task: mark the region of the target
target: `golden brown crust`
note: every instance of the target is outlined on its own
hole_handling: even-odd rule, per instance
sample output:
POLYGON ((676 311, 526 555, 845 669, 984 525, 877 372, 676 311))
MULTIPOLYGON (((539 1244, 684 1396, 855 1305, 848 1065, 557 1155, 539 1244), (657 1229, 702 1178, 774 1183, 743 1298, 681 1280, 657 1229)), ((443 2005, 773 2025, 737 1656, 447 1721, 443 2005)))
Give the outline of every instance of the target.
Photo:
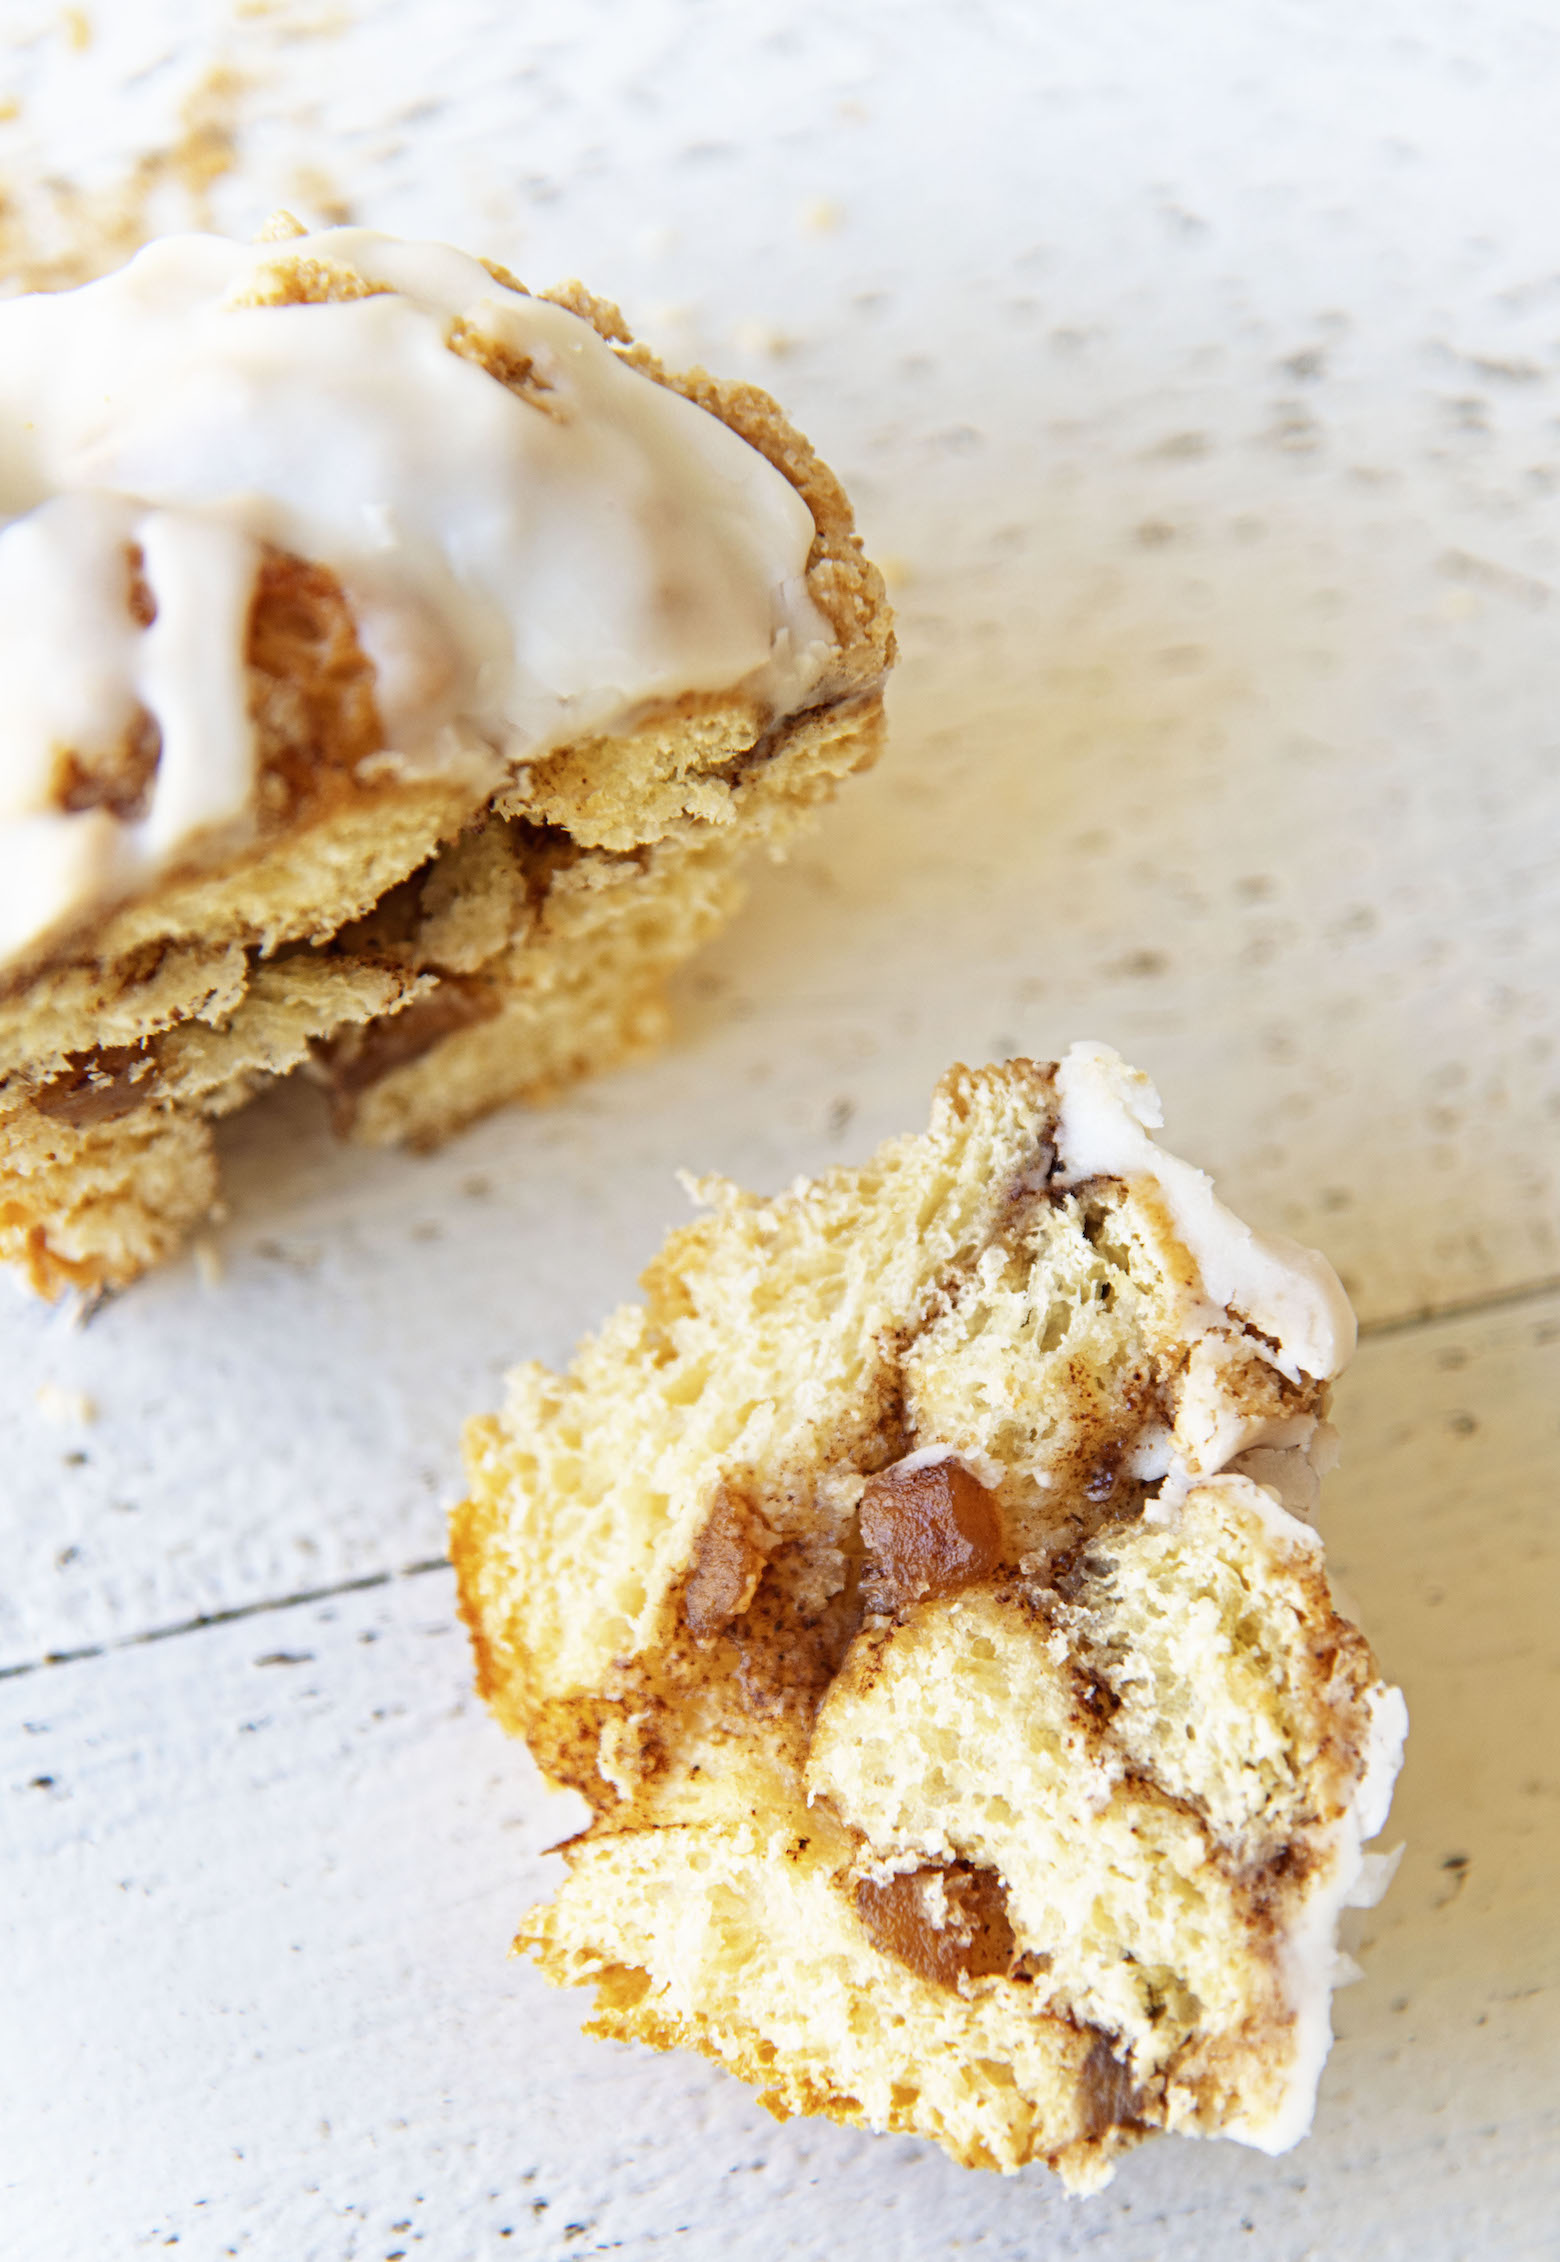
MULTIPOLYGON (((132 1202, 139 1127, 131 1100, 163 1035, 190 1014, 217 1032, 239 1027, 259 969, 279 950, 322 948, 310 1045, 335 1094, 337 1128, 363 1140, 432 1145, 478 1113, 520 1097, 535 1099, 661 1041, 665 976, 736 907, 741 861, 758 845, 774 853, 842 777, 876 759, 882 728, 881 682, 894 650, 881 580, 863 557, 842 489, 765 395, 665 370, 631 341, 618 313, 572 285, 548 296, 587 319, 636 369, 715 413, 777 465, 815 514, 809 586, 842 642, 804 712, 774 719, 745 697, 704 694, 646 709, 618 733, 559 748, 495 796, 491 765, 418 778, 385 767, 373 675, 339 582, 315 561, 268 550, 250 615, 250 704, 259 728, 261 792, 247 837, 219 841, 142 893, 50 941, 0 978, 0 1257, 19 1260, 36 1286, 122 1281, 178 1239, 128 1222, 122 1248, 113 1225, 116 1201, 132 1202), (105 1142, 91 1203, 68 1203, 69 1161, 38 1165, 39 1124, 81 1091, 105 1142), (398 974, 379 1019, 362 1022, 361 984, 387 971, 398 974), (65 1202, 72 1222, 53 1233, 50 1205, 65 1202), (391 931, 410 901, 407 932, 391 931)), ((145 797, 156 762, 154 737, 141 730, 107 763, 61 762, 62 802, 131 812, 145 797)), ((256 305, 316 304, 379 289, 317 257, 304 238, 278 248, 251 296, 256 305)), ((447 343, 546 414, 546 389, 525 358, 458 324, 447 343)), ((190 1093, 176 1111, 194 1143, 213 1102, 190 1093)), ((129 558, 127 604, 149 601, 129 558)), ((254 1083, 277 1071, 270 1057, 254 1062, 254 1083)))
MULTIPOLYGON (((383 748, 383 732, 373 694, 373 675, 338 580, 319 563, 268 548, 253 599, 247 651, 251 708, 260 730, 260 839, 151 887, 148 902, 99 915, 78 932, 0 975, 0 999, 26 989, 38 975, 64 965, 110 965, 128 950, 171 939, 181 925, 181 881, 197 876, 216 883, 265 861, 278 836, 319 824, 349 798, 368 807, 408 795, 402 782, 361 775, 361 766, 383 748), (176 910, 170 933, 143 914, 165 897, 176 910)), ((840 637, 839 660, 814 693, 813 706, 847 713, 859 745, 855 767, 876 757, 881 716, 880 687, 895 652, 882 578, 865 558, 842 487, 768 396, 753 388, 668 372, 642 347, 621 356, 654 381, 702 405, 766 456, 807 501, 818 529, 809 562, 809 586, 840 637)), ((683 741, 712 737, 720 744, 722 771, 740 771, 782 753, 799 720, 785 717, 766 741, 755 709, 717 694, 695 694, 648 711, 629 730, 560 749, 546 758, 536 811, 546 823, 574 817, 570 837, 598 844, 577 805, 600 791, 599 776, 628 745, 668 729, 683 741)), ((279 305, 374 295, 381 287, 299 252, 287 251, 273 262, 273 289, 255 302, 279 305)), ((255 914, 228 921, 210 939, 268 946, 358 915, 336 903, 284 913, 282 927, 255 914)), ((451 349, 477 361, 524 399, 536 395, 535 372, 468 327, 450 340, 451 349)), ((573 286, 546 296, 587 318, 607 337, 629 342, 620 314, 573 286)), ((103 803, 143 794, 150 772, 144 743, 126 751, 127 775, 96 795, 103 803)), ((28 1063, 9 1055, 0 1026, 0 1079, 28 1063)), ((472 800, 468 789, 456 796, 464 814, 472 800)), ((135 609, 134 560, 128 603, 135 609)))
POLYGON ((258 727, 261 807, 267 828, 314 821, 361 785, 361 765, 383 749, 384 733, 374 690, 375 669, 361 647, 349 603, 337 577, 325 567, 269 545, 263 553, 251 608, 246 651, 251 712, 258 727))
MULTIPOLYGON (((582 1970, 551 1936, 546 1910, 537 1910, 514 1942, 558 1986, 589 1984, 595 1991, 595 2009, 582 2031, 596 2038, 639 2043, 658 2051, 693 2050, 752 2087, 773 2118, 822 2117, 843 2125, 917 2136, 928 2134, 914 2066, 907 2064, 881 2110, 872 2111, 857 2097, 788 2055, 734 2004, 722 2003, 719 2016, 669 2015, 648 1971, 632 1965, 597 1961, 582 1970)), ((1071 2105, 1048 2124, 1020 2110, 1000 2133, 1000 2152, 978 2134, 938 2129, 938 2140, 959 2166, 1011 2172, 1038 2160, 1057 2172, 1076 2190, 1096 2189, 1121 2155, 1154 2131, 1135 2109, 1144 2102, 1125 2079, 1105 2036, 1068 2018, 1042 2015, 1032 2022, 1034 2037, 1048 2056, 1055 2095, 1071 2105)))
POLYGON ((620 309, 573 281, 539 294, 584 319, 637 370, 717 416, 777 468, 806 502, 817 530, 808 561, 809 589, 837 632, 840 649, 838 664, 827 679, 823 695, 833 700, 881 681, 897 654, 882 574, 865 556, 845 488, 804 437, 792 427, 772 397, 754 385, 716 378, 698 366, 686 372, 671 372, 648 347, 634 341, 620 309))
POLYGON ((1364 1638, 1334 1610, 1316 1537, 1246 1476, 1175 1463, 1207 1439, 1275 1438, 1301 1458, 1327 1402, 1323 1384, 1287 1384, 1237 1315, 1217 1313, 1152 1181, 1059 1178, 1054 1075, 1044 1063, 951 1072, 926 1134, 766 1202, 712 1184, 707 1215, 672 1236, 644 1276, 645 1303, 614 1315, 563 1375, 517 1370, 503 1416, 474 1426, 451 1547, 484 1695, 553 1780, 579 1790, 593 1809, 555 1903, 530 1915, 519 1941, 557 1983, 598 1988, 597 2031, 702 2050, 786 2108, 919 2131, 968 2164, 1011 2168, 1041 2157, 1083 2189, 1154 2128, 1291 2141, 1317 2064, 1291 1954, 1324 1932, 1358 1869, 1358 1801, 1384 1690, 1364 1638))

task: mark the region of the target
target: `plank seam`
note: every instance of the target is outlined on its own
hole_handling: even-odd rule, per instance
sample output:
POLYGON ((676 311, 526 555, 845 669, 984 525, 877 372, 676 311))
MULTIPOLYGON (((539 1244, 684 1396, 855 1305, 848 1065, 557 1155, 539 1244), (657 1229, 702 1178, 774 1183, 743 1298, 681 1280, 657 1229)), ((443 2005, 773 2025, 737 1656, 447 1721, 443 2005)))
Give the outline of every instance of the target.
POLYGON ((0 1683, 53 1667, 68 1665, 279 1611, 321 1602, 450 1569, 448 1557, 426 1560, 279 1597, 256 1600, 117 1639, 66 1650, 47 1651, 39 1658, 0 1666, 0 1683))
POLYGON ((1552 1274, 1520 1286, 1493 1292, 1485 1296, 1450 1301, 1442 1305, 1428 1304, 1407 1313, 1360 1323, 1358 1340, 1362 1343, 1411 1332, 1415 1329, 1452 1319, 1481 1316, 1506 1309, 1513 1309, 1560 1293, 1560 1274, 1552 1274))
MULTIPOLYGON (((40 1658, 0 1666, 0 1682, 276 1612, 325 1601, 449 1569, 448 1557, 427 1559, 317 1588, 249 1602, 106 1642, 44 1653, 40 1658)), ((1560 1293, 1559 1274, 1487 1296, 1425 1306, 1406 1314, 1360 1324, 1359 1339, 1362 1344, 1410 1333, 1417 1329, 1459 1318, 1481 1317, 1497 1311, 1519 1308, 1560 1293)))

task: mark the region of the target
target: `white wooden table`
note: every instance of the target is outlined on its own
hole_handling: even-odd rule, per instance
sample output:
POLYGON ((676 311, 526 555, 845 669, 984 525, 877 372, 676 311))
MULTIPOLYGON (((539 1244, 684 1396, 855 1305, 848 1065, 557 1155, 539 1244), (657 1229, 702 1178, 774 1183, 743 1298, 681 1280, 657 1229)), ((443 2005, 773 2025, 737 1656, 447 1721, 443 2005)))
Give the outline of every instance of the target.
POLYGON ((1560 18, 1518 0, 1070 5, 808 0, 389 0, 361 10, 183 0, 72 12, 10 0, 12 116, 0 121, 0 177, 27 229, 68 248, 198 97, 180 161, 141 169, 152 220, 185 223, 192 178, 210 172, 216 224, 249 233, 275 204, 459 240, 541 282, 580 272, 667 353, 768 382, 847 479, 902 612, 892 752, 682 984, 672 1049, 543 1113, 491 1121, 430 1162, 342 1153, 301 1091, 239 1119, 226 1143, 232 1214, 207 1248, 90 1321, 0 1296, 5 1963, 0 2032, 0 2254, 40 2262, 161 2251, 201 2257, 809 2257, 1412 2258, 1560 2255, 1560 1728, 1557 1723, 1560 1012, 1560 18), (971 2177, 920 2144, 768 2119, 708 2066, 583 2042, 579 2012, 503 1952, 573 1816, 475 1705, 442 1549, 460 1425, 517 1356, 564 1357, 681 1214, 680 1163, 769 1187, 916 1123, 947 1061, 1057 1048, 1098 1034, 1160 1080, 1175 1146, 1215 1168, 1237 1208, 1330 1250, 1366 1323, 1339 1409, 1347 1456, 1323 1512, 1338 1577, 1408 1695, 1414 1727, 1392 1828, 1409 1849, 1392 1896, 1355 1930, 1366 1979, 1343 1997, 1313 2139, 1276 2163, 1225 2145, 1145 2147, 1099 2199, 1068 2204, 1045 2175, 971 2177))

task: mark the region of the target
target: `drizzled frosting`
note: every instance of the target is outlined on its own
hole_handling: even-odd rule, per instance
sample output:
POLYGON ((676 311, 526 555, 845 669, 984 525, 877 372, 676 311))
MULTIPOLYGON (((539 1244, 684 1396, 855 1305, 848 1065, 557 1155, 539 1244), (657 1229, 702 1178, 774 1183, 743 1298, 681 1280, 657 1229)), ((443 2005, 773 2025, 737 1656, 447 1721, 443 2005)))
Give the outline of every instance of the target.
POLYGON ((1196 1264, 1211 1303, 1237 1313, 1273 1341, 1272 1363, 1291 1380, 1332 1378, 1345 1366, 1355 1347, 1356 1323, 1346 1293, 1325 1257, 1284 1237, 1257 1234, 1218 1200, 1207 1174, 1159 1148, 1149 1134, 1163 1123, 1162 1106, 1152 1082, 1103 1044, 1073 1045, 1056 1073, 1061 1109, 1056 1138, 1061 1184, 1075 1184, 1091 1177, 1149 1178, 1156 1183, 1174 1230, 1196 1264))
POLYGON ((627 366, 579 316, 499 284, 479 262, 448 248, 344 228, 278 247, 187 235, 152 243, 119 272, 78 290, 0 302, 0 962, 137 887, 243 821, 254 805, 256 750, 244 676, 248 612, 265 543, 324 564, 341 580, 375 673, 388 750, 412 768, 485 761, 493 770, 622 721, 647 702, 740 686, 779 711, 803 703, 834 642, 803 578, 815 524, 790 482, 721 421, 627 366), (110 755, 148 714, 162 745, 144 815, 59 806, 62 762, 110 755), (312 304, 260 304, 294 256, 359 279, 370 295, 312 304), (519 393, 449 344, 475 333, 526 375, 519 393), (148 625, 130 608, 132 558, 156 611, 148 625))

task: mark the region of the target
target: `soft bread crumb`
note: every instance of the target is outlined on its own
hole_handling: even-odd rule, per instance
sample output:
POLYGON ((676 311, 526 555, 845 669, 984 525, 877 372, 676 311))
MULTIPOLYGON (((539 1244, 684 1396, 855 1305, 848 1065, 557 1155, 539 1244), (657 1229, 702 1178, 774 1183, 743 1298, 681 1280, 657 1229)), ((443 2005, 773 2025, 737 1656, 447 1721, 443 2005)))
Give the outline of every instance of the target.
MULTIPOLYGON (((670 373, 631 339, 618 311, 574 284, 549 295, 594 325, 634 368, 729 425, 792 483, 814 519, 807 587, 838 644, 805 709, 771 716, 738 694, 700 693, 641 710, 622 730, 561 747, 495 786, 488 757, 417 774, 384 753, 375 674, 340 582, 319 563, 273 550, 261 570, 248 636, 249 702, 261 742, 258 836, 209 863, 179 870, 0 981, 0 1255, 43 1295, 119 1287, 174 1252, 219 1202, 211 1123, 280 1076, 303 1070, 328 1084, 337 1130, 364 1143, 433 1146, 485 1111, 517 1099, 535 1100, 656 1046, 667 1032, 666 978, 734 913, 753 854, 778 855, 845 777, 876 759, 893 638, 881 579, 862 553, 844 491, 770 399, 754 388, 670 373)), ((312 251, 299 222, 280 212, 262 233, 274 246, 257 299, 285 307, 353 297, 367 286, 312 251)), ((145 735, 61 773, 71 808, 128 807, 158 756, 145 735)), ((449 344, 516 391, 533 379, 469 329, 449 344)))
POLYGON ((503 1410, 467 1433, 471 1496, 453 1516, 452 1548, 483 1694, 555 1781, 579 1789, 594 1809, 556 1901, 528 1915, 518 1942, 556 1983, 595 1987, 594 2033, 701 2050, 757 2087, 766 2105, 932 2136, 962 2163, 1010 2170, 1043 2158, 1077 2191, 1097 2188, 1121 2150, 1164 2128, 1280 2147, 1304 2133, 1325 2048, 1337 1910, 1370 1882, 1360 1844, 1380 1826, 1404 1722, 1363 1638, 1332 1606, 1317 1535, 1251 1476, 1208 1465, 1213 1436, 1227 1458, 1328 1455, 1327 1378, 1277 1372, 1272 1345, 1212 1302, 1152 1177, 1061 1183, 1053 1070, 1017 1061, 944 1079, 927 1132, 765 1202, 718 1181, 690 1182, 708 1214, 672 1237, 644 1277, 645 1303, 614 1313, 563 1374, 517 1369, 503 1410))

